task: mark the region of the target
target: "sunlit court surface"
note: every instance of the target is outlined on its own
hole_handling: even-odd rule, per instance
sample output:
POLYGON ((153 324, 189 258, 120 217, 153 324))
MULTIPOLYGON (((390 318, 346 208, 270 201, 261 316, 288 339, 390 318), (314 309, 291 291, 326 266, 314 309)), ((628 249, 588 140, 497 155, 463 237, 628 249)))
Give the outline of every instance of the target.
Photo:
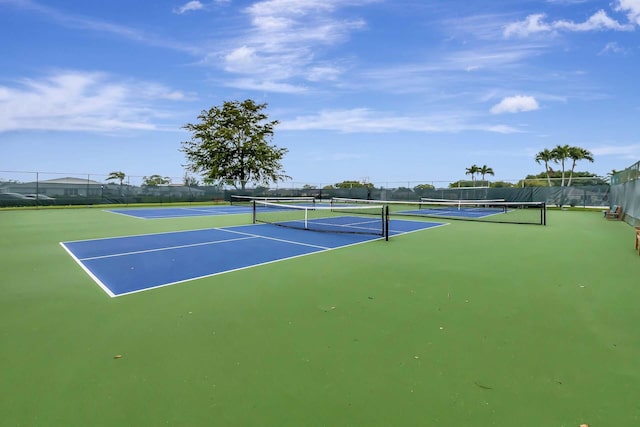
MULTIPOLYGON (((317 218, 311 221, 322 224, 324 232, 305 230, 269 224, 259 224, 176 232, 128 236, 80 241, 61 242, 62 246, 109 296, 119 296, 264 264, 368 242, 383 238, 367 231, 371 223, 377 223, 376 219, 340 215, 327 218, 317 218), (333 233, 331 227, 339 231, 333 233), (358 227, 352 232, 352 227, 358 227)), ((175 208, 116 210, 111 212, 147 219, 175 217, 182 213, 186 216, 212 215, 250 213, 252 208, 231 206, 227 207, 212 207, 207 209, 175 208)), ((389 225, 389 235, 394 236, 444 225, 443 223, 403 220, 390 220, 389 225)))

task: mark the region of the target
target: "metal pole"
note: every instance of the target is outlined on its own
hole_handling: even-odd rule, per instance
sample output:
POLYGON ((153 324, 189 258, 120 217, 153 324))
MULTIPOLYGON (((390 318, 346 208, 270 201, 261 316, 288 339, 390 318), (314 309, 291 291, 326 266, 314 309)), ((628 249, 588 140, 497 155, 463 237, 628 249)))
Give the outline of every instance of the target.
POLYGON ((38 207, 39 203, 39 172, 36 172, 36 204, 38 207))

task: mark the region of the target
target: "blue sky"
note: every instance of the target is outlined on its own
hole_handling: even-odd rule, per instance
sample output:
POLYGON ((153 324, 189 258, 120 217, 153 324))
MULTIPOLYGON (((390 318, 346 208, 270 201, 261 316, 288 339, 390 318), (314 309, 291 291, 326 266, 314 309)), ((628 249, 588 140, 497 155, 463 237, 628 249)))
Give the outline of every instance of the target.
MULTIPOLYGON (((267 104, 270 119, 279 121, 273 143, 289 150, 282 164, 295 183, 323 184, 366 179, 375 183, 443 182, 469 178, 464 170, 473 164, 491 166, 495 180, 517 180, 545 169, 534 161, 536 152, 562 144, 577 145, 593 152, 595 163, 579 162, 576 169, 603 175, 640 161, 640 87, 637 76, 640 63, 640 0, 440 1, 414 0, 266 0, 152 1, 0 0, 0 171, 36 171, 102 174, 120 170, 131 176, 164 175, 181 179, 186 161, 179 144, 190 137, 181 126, 196 122, 199 112, 226 101, 250 99, 267 104)), ((0 172, 0 179, 11 179, 12 173, 0 172)))

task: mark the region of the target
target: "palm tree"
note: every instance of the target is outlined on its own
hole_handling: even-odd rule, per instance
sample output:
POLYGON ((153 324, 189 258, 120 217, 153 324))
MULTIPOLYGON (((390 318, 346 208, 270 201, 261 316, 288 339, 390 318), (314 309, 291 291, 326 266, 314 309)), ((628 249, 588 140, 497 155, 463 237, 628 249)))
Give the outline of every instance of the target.
POLYGON ((569 178, 567 186, 571 186, 572 177, 577 161, 582 160, 587 160, 591 162, 594 162, 593 154, 589 151, 583 148, 579 147, 570 147, 569 156, 572 160, 572 164, 569 178))
POLYGON ((122 190, 123 182, 126 176, 124 172, 120 171, 116 171, 110 173, 106 180, 108 181, 117 180, 119 181, 119 186, 120 184, 119 190, 120 194, 122 194, 122 190))
POLYGON ((474 164, 470 167, 466 169, 465 174, 470 174, 472 179, 473 185, 475 188, 475 176, 480 170, 478 166, 474 164))
POLYGON ((554 156, 553 152, 545 148, 544 150, 536 154, 535 161, 539 164, 544 161, 545 170, 547 176, 548 186, 551 186, 550 173, 551 169, 549 166, 549 162, 554 161, 554 156))
POLYGON ((110 173, 106 180, 108 181, 113 180, 119 180, 121 186, 126 176, 124 172, 119 171, 115 171, 110 173))
POLYGON ((494 176, 494 172, 492 168, 488 167, 485 165, 484 165, 478 169, 478 173, 480 173, 482 177, 482 181, 485 181, 485 175, 489 175, 494 176))
POLYGON ((565 163, 568 158, 570 158, 571 152, 571 147, 568 145, 558 145, 552 150, 553 156, 553 161, 560 164, 562 173, 561 186, 564 186, 565 182, 565 163))

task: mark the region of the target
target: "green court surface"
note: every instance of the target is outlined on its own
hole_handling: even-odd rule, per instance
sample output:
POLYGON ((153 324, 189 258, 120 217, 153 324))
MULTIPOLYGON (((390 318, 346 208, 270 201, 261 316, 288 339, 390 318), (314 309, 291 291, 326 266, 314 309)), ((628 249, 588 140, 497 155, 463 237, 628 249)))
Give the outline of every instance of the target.
POLYGON ((452 221, 446 226, 256 267, 117 298, 109 298, 58 244, 63 241, 226 226, 250 222, 249 215, 142 220, 90 208, 0 212, 0 426, 474 426, 589 427, 640 426, 640 258, 633 248, 633 229, 625 223, 604 220, 599 212, 549 211, 547 226, 452 221))

